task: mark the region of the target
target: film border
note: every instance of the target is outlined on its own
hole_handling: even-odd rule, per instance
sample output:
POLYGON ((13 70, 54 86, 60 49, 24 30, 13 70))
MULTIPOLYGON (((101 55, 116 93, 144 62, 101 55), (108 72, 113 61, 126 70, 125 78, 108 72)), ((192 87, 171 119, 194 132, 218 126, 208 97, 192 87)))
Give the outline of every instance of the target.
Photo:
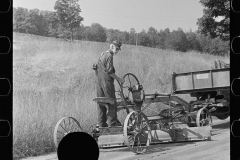
MULTIPOLYGON (((0 36, 2 37, 6 37, 9 41, 11 46, 7 46, 7 48, 8 54, 0 54, 0 65, 1 63, 0 72, 0 78, 4 79, 8 79, 8 80, 11 86, 12 82, 12 46, 11 48, 12 40, 12 35, 13 35, 12 31, 13 27, 12 14, 12 0, 1 0, 0 15, 0 36), (6 8, 5 4, 9 5, 6 8)), ((8 133, 8 135, 3 135, 5 136, 0 137, 0 151, 1 149, 0 159, 12 159, 13 155, 12 146, 13 146, 12 137, 12 118, 12 103, 12 86, 9 90, 9 93, 5 96, 0 96, 1 106, 0 114, 0 118, 2 126, 0 126, 5 128, 6 130, 0 133, 8 133), (9 125, 5 125, 7 121, 9 125), (10 126, 10 131, 9 129, 10 126)))

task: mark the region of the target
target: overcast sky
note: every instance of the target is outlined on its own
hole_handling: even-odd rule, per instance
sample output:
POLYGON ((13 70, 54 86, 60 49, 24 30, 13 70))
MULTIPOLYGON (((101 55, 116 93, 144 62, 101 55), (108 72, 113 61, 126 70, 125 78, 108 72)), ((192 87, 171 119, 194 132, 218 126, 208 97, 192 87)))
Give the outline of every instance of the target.
MULTIPOLYGON (((185 31, 189 31, 191 28, 193 32, 198 28, 197 24, 197 19, 203 17, 203 6, 199 2, 199 0, 79 0, 80 7, 82 11, 80 14, 85 20, 81 23, 85 26, 89 26, 93 23, 98 23, 107 28, 118 29, 121 31, 130 31, 130 28, 135 28, 137 32, 141 32, 143 29, 147 30, 151 26, 158 30, 168 28, 172 31, 181 28, 185 31)), ((13 7, 22 7, 30 9, 36 8, 42 10, 55 11, 54 7, 56 0, 13 0, 13 7)))

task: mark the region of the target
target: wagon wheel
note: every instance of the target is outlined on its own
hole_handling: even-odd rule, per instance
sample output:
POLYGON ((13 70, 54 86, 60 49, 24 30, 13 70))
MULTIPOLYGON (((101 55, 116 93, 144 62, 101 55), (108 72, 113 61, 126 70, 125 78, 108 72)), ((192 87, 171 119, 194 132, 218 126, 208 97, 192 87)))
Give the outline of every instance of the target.
POLYGON ((223 120, 227 119, 230 115, 230 106, 228 107, 222 107, 220 108, 224 109, 215 115, 218 119, 223 120), (226 109, 228 110, 225 110, 226 109))
POLYGON ((216 115, 217 118, 221 120, 224 120, 228 118, 229 117, 229 113, 223 113, 225 114, 220 114, 216 115))
POLYGON ((57 148, 59 144, 63 137, 72 132, 81 132, 82 130, 82 129, 79 123, 75 118, 71 117, 64 117, 60 119, 57 123, 54 130, 54 143, 56 148, 57 148))
POLYGON ((209 113, 208 109, 204 108, 200 108, 202 109, 198 110, 196 119, 196 123, 197 127, 208 126, 212 126, 212 118, 210 112, 209 113))
POLYGON ((142 112, 137 112, 133 111, 129 113, 125 120, 124 125, 124 134, 125 142, 131 151, 138 154, 141 153, 145 152, 148 146, 150 145, 151 141, 151 131, 148 119, 147 118, 142 112))

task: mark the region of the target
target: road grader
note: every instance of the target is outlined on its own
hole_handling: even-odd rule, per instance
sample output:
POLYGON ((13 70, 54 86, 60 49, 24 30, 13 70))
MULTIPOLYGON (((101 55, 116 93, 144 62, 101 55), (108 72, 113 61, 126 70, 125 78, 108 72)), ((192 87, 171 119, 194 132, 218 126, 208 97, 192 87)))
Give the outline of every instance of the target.
MULTIPOLYGON (((133 152, 137 154, 142 153, 147 151, 150 145, 161 143, 174 142, 180 142, 204 140, 211 140, 212 116, 215 116, 220 119, 226 119, 229 115, 229 108, 230 102, 229 98, 230 86, 230 68, 223 68, 194 72, 172 74, 172 92, 168 94, 158 93, 157 92, 150 94, 145 93, 143 87, 135 75, 131 73, 124 74, 125 84, 116 83, 120 86, 116 90, 117 100, 117 110, 126 112, 127 115, 122 126, 112 127, 100 127, 96 124, 91 125, 87 131, 83 131, 78 121, 72 117, 62 117, 57 123, 54 130, 54 143, 57 148, 63 137, 72 132, 86 132, 89 134, 98 142, 99 148, 122 146, 126 146, 133 152), (197 99, 193 101, 187 102, 177 95, 188 94, 193 98, 197 99), (151 106, 156 103, 155 107, 151 106)), ((97 97, 92 100, 98 103, 104 105, 108 108, 109 104, 114 104, 115 100, 104 97, 97 97)))

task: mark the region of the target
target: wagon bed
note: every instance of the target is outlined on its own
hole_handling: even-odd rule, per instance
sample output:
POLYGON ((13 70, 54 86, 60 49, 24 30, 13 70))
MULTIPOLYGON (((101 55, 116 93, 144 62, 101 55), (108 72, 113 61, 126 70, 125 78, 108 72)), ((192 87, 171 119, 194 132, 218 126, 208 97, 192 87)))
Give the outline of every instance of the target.
POLYGON ((221 90, 230 89, 230 68, 226 68, 222 69, 217 69, 200 71, 183 73, 173 73, 172 78, 172 85, 173 93, 176 94, 187 94, 195 92, 203 92, 215 90, 221 90))

